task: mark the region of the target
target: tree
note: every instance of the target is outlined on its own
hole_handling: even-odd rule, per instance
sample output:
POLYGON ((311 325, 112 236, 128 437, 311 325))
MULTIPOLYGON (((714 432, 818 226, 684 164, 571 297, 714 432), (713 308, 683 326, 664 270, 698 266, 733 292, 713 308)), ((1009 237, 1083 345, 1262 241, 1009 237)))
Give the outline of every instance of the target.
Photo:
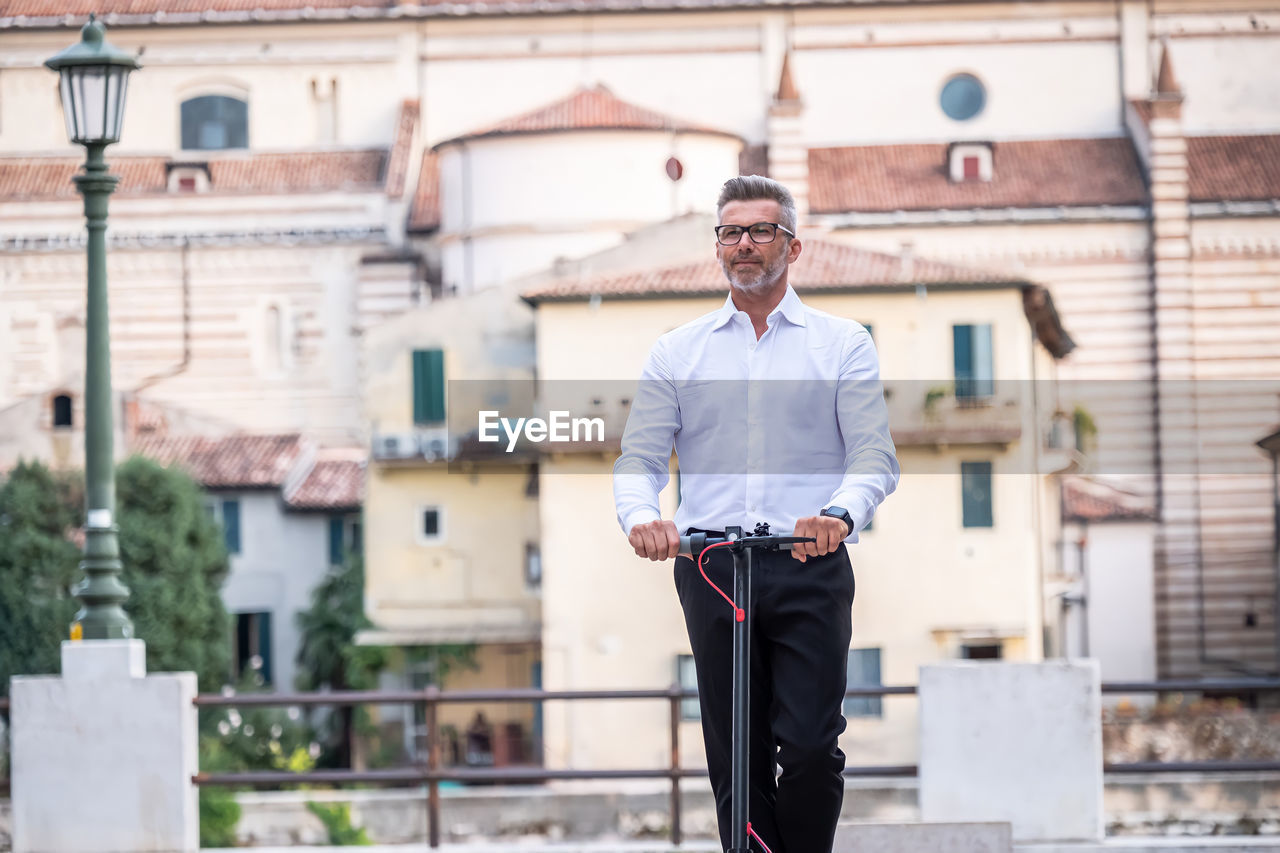
MULTIPOLYGON (((131 589, 125 608, 134 623, 135 635, 147 643, 148 671, 196 671, 201 690, 217 690, 229 675, 229 621, 220 598, 220 588, 228 570, 228 560, 218 526, 205 510, 202 491, 187 475, 135 456, 117 468, 117 514, 124 583, 131 589)), ((39 463, 21 463, 0 484, 0 693, 7 694, 10 675, 58 672, 61 643, 78 608, 69 588, 79 579, 80 548, 72 541, 84 518, 83 482, 79 474, 55 474, 39 463)))
MULTIPOLYGON (((377 647, 362 647, 355 644, 355 633, 372 625, 363 611, 364 575, 362 556, 353 553, 338 567, 331 569, 313 591, 311 606, 296 617, 301 638, 296 659, 298 670, 296 685, 299 690, 316 690, 326 687, 333 690, 368 689, 376 686, 377 674, 386 664, 386 651, 377 647)), ((354 708, 345 705, 330 717, 336 719, 338 729, 330 734, 337 737, 333 759, 338 766, 351 766, 355 720, 354 708)))
POLYGON ((226 682, 230 671, 230 623, 219 593, 230 566, 221 529, 205 509, 204 492, 185 474, 136 455, 117 468, 117 491, 121 556, 124 566, 124 583, 131 589, 126 609, 135 626, 135 635, 147 642, 148 671, 195 671, 202 691, 214 691, 226 682))
POLYGON ((7 695, 11 676, 18 674, 45 674, 59 671, 61 640, 65 639, 78 605, 69 592, 78 575, 79 550, 67 535, 81 524, 82 511, 73 502, 79 492, 73 478, 56 476, 41 464, 20 462, 0 485, 0 695, 7 695))

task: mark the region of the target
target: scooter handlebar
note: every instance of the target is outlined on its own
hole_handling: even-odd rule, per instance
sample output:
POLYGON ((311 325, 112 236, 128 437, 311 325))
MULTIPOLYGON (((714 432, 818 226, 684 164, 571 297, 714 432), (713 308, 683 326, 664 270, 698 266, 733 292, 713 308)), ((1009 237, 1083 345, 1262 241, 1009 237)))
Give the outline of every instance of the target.
MULTIPOLYGON (((681 536, 679 547, 679 554, 696 558, 707 547, 729 541, 722 537, 712 537, 700 532, 681 536)), ((817 540, 810 537, 774 537, 790 541, 782 541, 769 546, 784 550, 791 550, 794 542, 812 542, 817 540)), ((749 544, 754 537, 743 537, 749 544)), ((757 544, 763 544, 762 541, 757 540, 757 544)))

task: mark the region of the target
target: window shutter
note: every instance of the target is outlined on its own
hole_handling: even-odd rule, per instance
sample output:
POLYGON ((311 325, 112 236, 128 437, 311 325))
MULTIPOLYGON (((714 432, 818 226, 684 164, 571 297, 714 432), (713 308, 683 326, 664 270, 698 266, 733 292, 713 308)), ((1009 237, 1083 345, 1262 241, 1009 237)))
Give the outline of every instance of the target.
POLYGON ((961 462, 962 496, 962 526, 968 528, 993 528, 992 465, 989 461, 961 462))
POLYGON ((953 326, 953 342, 955 385, 955 394, 958 399, 977 397, 989 397, 994 395, 994 382, 992 328, 990 324, 953 326))
POLYGON ((972 360, 972 333, 973 327, 969 325, 954 325, 953 330, 953 351, 955 386, 955 395, 958 399, 972 396, 973 365, 972 360))
POLYGON ((258 653, 262 660, 261 674, 266 685, 274 685, 273 674, 272 645, 272 632, 271 628, 272 616, 271 612, 257 613, 258 627, 258 653))
POLYGON ((329 518, 328 524, 329 540, 329 565, 334 566, 341 566, 344 561, 344 521, 342 517, 335 516, 329 518))
POLYGON ((414 350, 413 355, 413 394, 414 422, 418 424, 438 423, 445 420, 445 398, 444 353, 442 349, 414 350))
POLYGON ((222 520, 227 551, 231 554, 239 554, 241 550, 240 505, 238 500, 227 499, 222 502, 222 520))

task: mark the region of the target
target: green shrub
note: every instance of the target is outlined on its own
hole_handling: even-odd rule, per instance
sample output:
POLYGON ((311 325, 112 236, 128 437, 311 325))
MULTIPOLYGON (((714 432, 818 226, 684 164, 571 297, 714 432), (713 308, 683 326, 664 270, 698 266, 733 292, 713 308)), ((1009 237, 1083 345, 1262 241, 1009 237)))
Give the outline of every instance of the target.
POLYGON ((315 802, 307 802, 307 808, 321 820, 327 830, 329 843, 334 846, 368 846, 372 844, 364 828, 351 826, 351 806, 347 803, 324 804, 315 802))
POLYGON ((241 815, 241 809, 232 790, 226 788, 203 786, 199 792, 199 817, 200 821, 199 834, 201 847, 233 847, 236 843, 236 828, 241 815))

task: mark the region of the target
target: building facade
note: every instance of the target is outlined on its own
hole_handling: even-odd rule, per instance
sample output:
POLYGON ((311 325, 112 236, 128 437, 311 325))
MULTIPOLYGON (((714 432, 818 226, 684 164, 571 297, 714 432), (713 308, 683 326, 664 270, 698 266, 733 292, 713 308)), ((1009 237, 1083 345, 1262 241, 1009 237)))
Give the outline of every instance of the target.
MULTIPOLYGON (((520 377, 628 380, 648 340, 711 304, 705 271, 674 275, 669 265, 711 246, 696 218, 711 212, 717 184, 738 171, 772 174, 797 191, 805 238, 864 259, 819 282, 818 306, 871 324, 888 377, 912 383, 911 417, 894 433, 905 459, 958 484, 913 492, 910 479, 895 500, 947 521, 989 475, 993 533, 944 526, 925 544, 888 505, 855 559, 936 565, 938 590, 980 565, 962 614, 921 613, 938 635, 909 641, 860 611, 859 630, 884 653, 850 665, 889 682, 914 680, 910 662, 957 654, 1055 655, 1057 603, 1043 578, 1063 573, 1058 484, 1040 480, 1061 464, 1150 503, 1154 672, 1164 677, 1276 671, 1278 657, 1269 462, 1252 442, 1274 430, 1280 262, 1280 67, 1274 63, 1280 16, 1268 0, 1090 0, 862 3, 843 6, 725 8, 719 4, 351 5, 270 0, 251 13, 219 0, 194 9, 160 2, 98 5, 115 44, 142 52, 119 144, 108 155, 123 181, 112 201, 111 279, 116 381, 123 403, 169 410, 170 432, 301 432, 323 445, 361 444, 370 450, 369 529, 370 608, 382 643, 460 642, 463 623, 502 626, 492 643, 520 643, 511 683, 666 683, 680 652, 660 645, 635 669, 608 664, 637 640, 597 625, 574 603, 583 586, 570 532, 589 520, 604 554, 620 547, 595 473, 554 475, 588 456, 525 459, 507 469, 481 459, 459 480, 446 416, 413 376, 459 381, 520 377), (922 403, 954 408, 955 382, 989 360, 992 375, 1041 391, 1039 413, 1090 427, 1086 454, 1058 454, 1041 435, 1052 423, 983 424, 983 442, 931 436, 922 403), (501 506, 510 535, 490 559, 477 551, 486 507, 501 506), (533 297, 538 314, 520 319, 517 295, 558 280, 574 298, 533 297), (1050 312, 1078 345, 1071 353, 1045 350, 1050 312), (893 288, 868 292, 878 267, 893 288), (527 583, 536 553, 540 588, 527 583)), ((39 64, 69 42, 89 6, 8 0, 0 11, 0 406, 24 423, 22 441, 76 458, 60 416, 80 406, 75 381, 84 276, 79 203, 69 182, 77 157, 63 137, 53 76, 39 64)), ((870 571, 859 601, 894 600, 903 577, 870 571)), ((548 761, 588 760, 552 743, 573 721, 546 719, 548 761)))

